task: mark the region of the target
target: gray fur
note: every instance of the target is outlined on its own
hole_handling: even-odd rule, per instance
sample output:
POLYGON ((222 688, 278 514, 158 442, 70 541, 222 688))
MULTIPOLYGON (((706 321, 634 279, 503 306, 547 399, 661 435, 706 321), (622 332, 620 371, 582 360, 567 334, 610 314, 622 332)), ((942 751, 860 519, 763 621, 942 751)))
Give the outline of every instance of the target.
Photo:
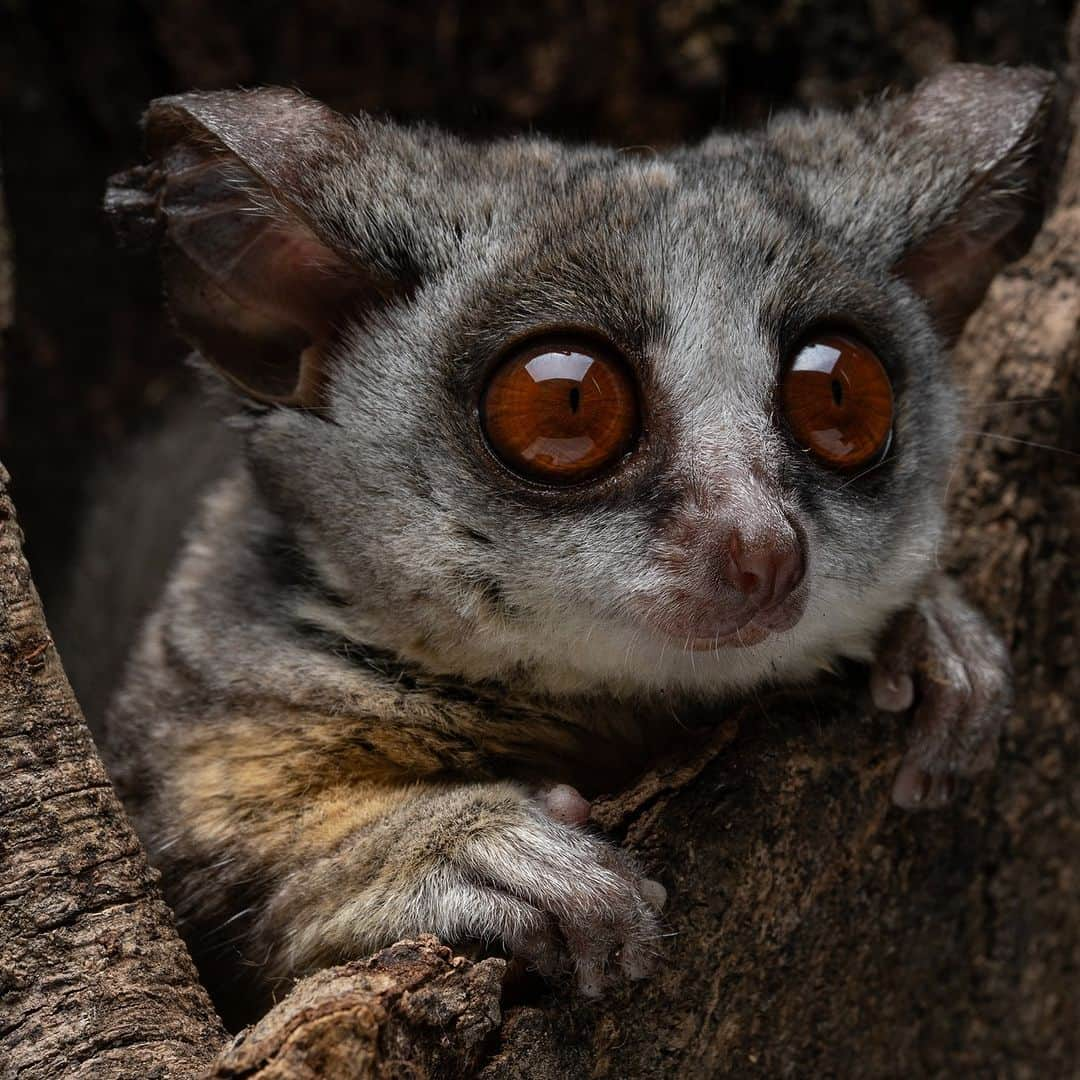
POLYGON ((182 914, 195 928, 228 916, 232 893, 257 878, 248 934, 285 974, 425 928, 500 941, 539 959, 549 919, 574 930, 568 947, 587 989, 602 984, 606 951, 621 946, 635 973, 656 942, 647 882, 609 847, 541 814, 531 789, 504 780, 609 781, 597 761, 640 766, 673 731, 672 710, 772 681, 806 680, 841 655, 869 661, 884 625, 928 587, 943 526, 942 499, 956 436, 958 405, 945 354, 940 277, 964 278, 961 318, 988 283, 1002 238, 1013 231, 1049 82, 1040 73, 958 69, 908 97, 870 104, 851 115, 782 116, 757 135, 715 135, 701 145, 646 157, 528 137, 473 147, 440 132, 340 116, 287 91, 192 95, 155 104, 149 115, 152 168, 122 178, 109 199, 113 210, 163 234, 178 325, 233 379, 221 334, 190 306, 220 288, 213 319, 246 318, 259 347, 286 356, 299 325, 316 344, 327 382, 317 399, 246 403, 235 419, 245 450, 204 504, 111 713, 109 746, 114 768, 182 914), (619 348, 642 383, 644 441, 615 473, 582 488, 548 491, 515 480, 484 448, 476 408, 487 372, 510 341, 550 327, 588 329, 619 348), (874 345, 893 377, 897 408, 893 446, 882 463, 854 477, 823 468, 792 442, 777 411, 776 382, 791 348, 815 325, 851 326, 874 345), (660 623, 709 637, 719 622, 708 530, 769 528, 770 520, 793 523, 808 564, 793 625, 752 646, 694 653, 660 623), (379 764, 356 780, 391 786, 402 802, 330 855, 307 858, 274 815, 292 781, 281 759, 254 749, 218 773, 205 749, 217 738, 223 762, 252 726, 297 761, 334 763, 361 744, 379 764), (364 296, 363 313, 311 334, 312 309, 258 296, 263 270, 242 262, 261 221, 272 241, 316 252, 299 293, 346 274, 364 296), (191 197, 204 191, 251 217, 182 232, 191 197), (464 798, 490 838, 446 854, 447 813, 464 798), (244 270, 240 286, 204 250, 210 236, 244 270), (616 878, 591 880, 580 859, 616 867, 616 878), (477 871, 497 898, 476 899, 477 871), (582 954, 595 930, 605 955, 582 954), (431 789, 453 775, 475 786, 431 789))

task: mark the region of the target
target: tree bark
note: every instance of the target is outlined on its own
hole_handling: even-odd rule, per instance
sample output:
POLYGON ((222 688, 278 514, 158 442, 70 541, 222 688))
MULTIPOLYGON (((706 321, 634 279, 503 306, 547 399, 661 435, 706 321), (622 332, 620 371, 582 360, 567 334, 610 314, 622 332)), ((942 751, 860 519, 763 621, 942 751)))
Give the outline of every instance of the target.
POLYGON ((21 535, 8 494, 8 474, 0 465, 0 1074, 27 1078, 86 1077, 190 1077, 210 1062, 225 1036, 187 952, 177 936, 151 870, 98 759, 49 634, 21 547, 21 535))
POLYGON ((445 1080, 474 1076, 487 1051, 487 1041, 499 1024, 503 960, 490 958, 477 963, 456 956, 430 936, 389 947, 371 958, 321 972, 299 983, 282 1004, 234 1039, 217 1061, 207 1080, 303 1080, 321 1078, 397 1078, 445 1080))

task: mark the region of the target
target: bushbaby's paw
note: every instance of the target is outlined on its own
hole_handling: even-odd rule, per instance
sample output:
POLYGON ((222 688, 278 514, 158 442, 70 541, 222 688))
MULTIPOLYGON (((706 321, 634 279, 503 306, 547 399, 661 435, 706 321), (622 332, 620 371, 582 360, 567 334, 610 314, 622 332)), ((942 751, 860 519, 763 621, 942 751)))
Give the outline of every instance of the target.
POLYGON ((596 996, 617 977, 643 978, 652 970, 659 946, 659 911, 667 896, 661 885, 644 877, 632 859, 618 848, 579 829, 590 805, 573 789, 561 785, 530 800, 507 784, 496 797, 489 788, 470 806, 461 802, 470 789, 462 789, 447 831, 440 829, 439 850, 426 875, 418 904, 420 920, 447 941, 474 939, 500 943, 508 951, 533 963, 545 975, 571 969, 583 994, 596 996))
POLYGON ((886 711, 904 711, 915 706, 913 731, 910 746, 893 785, 893 802, 907 809, 936 808, 948 802, 954 793, 956 777, 967 777, 990 767, 995 761, 1000 730, 1011 703, 1011 679, 1009 658, 1003 643, 981 615, 964 601, 952 581, 941 579, 936 583, 937 591, 896 616, 883 636, 871 674, 870 687, 875 706, 886 711))

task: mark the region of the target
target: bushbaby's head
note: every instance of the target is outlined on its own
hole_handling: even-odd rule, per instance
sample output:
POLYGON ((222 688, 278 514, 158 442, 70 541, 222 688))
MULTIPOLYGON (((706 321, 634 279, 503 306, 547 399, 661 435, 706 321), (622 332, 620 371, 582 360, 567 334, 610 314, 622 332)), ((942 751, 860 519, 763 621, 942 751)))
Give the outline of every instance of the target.
POLYGON ((804 675, 836 653, 865 654, 885 617, 906 601, 933 564, 958 412, 944 350, 1018 237, 1032 204, 1030 162, 1050 92, 1050 78, 1037 71, 955 67, 901 96, 846 114, 780 117, 761 134, 712 137, 696 147, 645 155, 524 138, 475 146, 439 132, 341 116, 296 92, 272 90, 184 95, 155 102, 146 117, 152 163, 115 181, 109 206, 120 218, 160 230, 171 310, 181 331, 239 394, 252 473, 320 585, 282 598, 300 618, 446 673, 527 680, 542 689, 723 689, 768 677, 804 675))

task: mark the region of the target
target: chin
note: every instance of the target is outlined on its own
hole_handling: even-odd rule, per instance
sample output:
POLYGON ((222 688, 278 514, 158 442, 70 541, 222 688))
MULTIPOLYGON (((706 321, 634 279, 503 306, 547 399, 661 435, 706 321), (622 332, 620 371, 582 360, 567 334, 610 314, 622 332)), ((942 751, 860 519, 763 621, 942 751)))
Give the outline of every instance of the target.
POLYGON ((548 648, 529 665, 529 681, 538 689, 555 695, 605 692, 621 698, 650 697, 660 693, 681 693, 694 698, 725 698, 756 686, 805 684, 829 669, 839 657, 869 661, 876 636, 890 615, 905 602, 908 591, 885 587, 873 596, 815 595, 809 589, 791 598, 790 605, 747 621, 742 627, 725 635, 684 633, 681 637, 653 625, 611 626, 578 636, 548 634, 548 648))
POLYGON ((783 630, 747 626, 731 635, 730 640, 677 638, 650 628, 612 628, 606 632, 596 629, 589 635, 558 640, 549 635, 547 649, 525 666, 503 669, 502 680, 512 682, 523 677, 532 690, 556 696, 606 693, 622 699, 677 692, 696 698, 723 698, 743 689, 768 683, 805 681, 827 666, 835 650, 804 633, 798 623, 783 630))

